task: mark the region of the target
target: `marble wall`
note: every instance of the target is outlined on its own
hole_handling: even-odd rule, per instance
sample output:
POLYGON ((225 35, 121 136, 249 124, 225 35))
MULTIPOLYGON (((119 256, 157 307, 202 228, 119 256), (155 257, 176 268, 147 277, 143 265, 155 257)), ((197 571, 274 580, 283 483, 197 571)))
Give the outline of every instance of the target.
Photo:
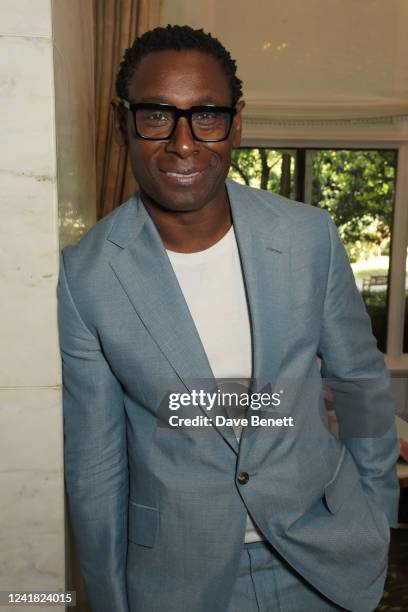
POLYGON ((90 91, 83 91, 86 118, 82 122, 74 120, 79 108, 73 98, 92 73, 92 0, 58 0, 53 7, 50 0, 0 0, 0 114, 2 125, 2 145, 0 149, 0 295, 0 590, 64 590, 66 586, 66 570, 61 383, 61 370, 58 343, 56 290, 60 246, 58 204, 61 198, 62 226, 68 209, 72 228, 61 237, 63 243, 75 240, 81 232, 94 222, 94 176, 92 152, 93 139, 90 91), (72 57, 74 48, 87 51, 82 62, 72 57), (56 98, 55 88, 65 78, 65 96, 61 87, 56 98), (85 22, 89 38, 82 44, 85 22), (61 28, 65 11, 66 28, 61 28), (70 45, 66 40, 69 31, 70 45))

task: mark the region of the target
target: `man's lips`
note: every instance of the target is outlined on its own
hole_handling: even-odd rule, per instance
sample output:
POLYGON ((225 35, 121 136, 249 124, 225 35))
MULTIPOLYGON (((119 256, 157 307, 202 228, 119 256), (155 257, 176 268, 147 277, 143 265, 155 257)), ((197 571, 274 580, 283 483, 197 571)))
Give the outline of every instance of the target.
POLYGON ((202 169, 192 168, 188 169, 161 169, 161 171, 165 174, 170 176, 183 177, 189 176, 190 177, 197 175, 202 172, 202 169))
POLYGON ((193 184, 197 180, 199 180, 204 170, 204 169, 191 168, 187 169, 160 169, 161 173, 169 180, 174 184, 183 185, 189 185, 193 184))
POLYGON ((201 173, 198 171, 191 172, 187 173, 183 172, 184 173, 174 172, 167 172, 166 170, 165 174, 168 176, 170 176, 180 178, 187 178, 187 177, 191 178, 201 173))

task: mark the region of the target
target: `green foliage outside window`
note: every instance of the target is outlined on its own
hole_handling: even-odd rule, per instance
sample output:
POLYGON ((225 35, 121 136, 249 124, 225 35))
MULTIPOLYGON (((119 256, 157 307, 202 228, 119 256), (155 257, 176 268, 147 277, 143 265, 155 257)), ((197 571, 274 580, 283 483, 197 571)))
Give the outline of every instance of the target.
POLYGON ((357 261, 362 257, 366 258, 372 255, 389 255, 395 183, 395 151, 355 151, 351 150, 331 151, 317 151, 313 161, 313 180, 312 203, 329 211, 337 226, 341 237, 346 246, 351 262, 357 261))
POLYGON ((295 198, 294 165, 294 157, 289 153, 263 148, 242 148, 233 151, 229 176, 235 180, 248 186, 272 191, 291 198, 295 198))

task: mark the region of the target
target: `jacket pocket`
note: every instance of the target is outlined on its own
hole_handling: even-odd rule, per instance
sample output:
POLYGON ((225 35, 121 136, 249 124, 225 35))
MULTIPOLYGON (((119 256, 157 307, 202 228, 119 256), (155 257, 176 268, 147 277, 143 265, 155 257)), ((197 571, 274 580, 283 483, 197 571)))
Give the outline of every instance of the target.
POLYGON ((358 471, 353 459, 347 449, 344 445, 333 476, 326 484, 324 488, 324 500, 329 511, 333 514, 337 513, 340 509, 345 501, 350 495, 355 486, 359 483, 360 479, 358 471))
POLYGON ((128 539, 137 544, 152 548, 156 541, 158 532, 159 520, 159 513, 158 509, 133 502, 134 501, 129 500, 128 527, 128 539))

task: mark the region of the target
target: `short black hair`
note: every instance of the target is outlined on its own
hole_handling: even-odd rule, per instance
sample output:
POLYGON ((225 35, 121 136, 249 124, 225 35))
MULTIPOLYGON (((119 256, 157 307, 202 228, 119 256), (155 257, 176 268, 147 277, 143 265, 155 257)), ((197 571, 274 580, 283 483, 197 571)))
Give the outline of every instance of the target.
POLYGON ((229 81, 231 94, 232 105, 235 105, 242 95, 242 82, 236 75, 236 61, 232 59, 230 54, 217 38, 213 37, 210 33, 205 33, 203 29, 194 29, 189 26, 168 25, 164 27, 158 27, 146 32, 135 39, 131 47, 126 50, 116 78, 116 93, 119 98, 128 99, 129 91, 129 84, 133 76, 135 69, 143 57, 153 52, 168 50, 181 50, 194 49, 208 54, 215 58, 221 65, 229 81))

